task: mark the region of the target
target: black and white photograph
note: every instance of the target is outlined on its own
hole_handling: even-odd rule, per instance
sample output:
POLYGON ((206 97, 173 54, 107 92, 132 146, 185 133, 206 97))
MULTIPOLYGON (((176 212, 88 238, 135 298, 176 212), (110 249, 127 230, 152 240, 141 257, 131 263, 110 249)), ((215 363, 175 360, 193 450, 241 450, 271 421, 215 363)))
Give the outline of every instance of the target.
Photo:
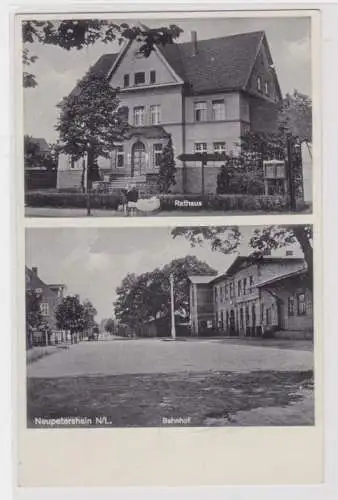
POLYGON ((311 213, 313 200, 312 163, 312 112, 313 91, 312 16, 276 15, 272 10, 270 15, 247 17, 219 17, 138 19, 104 18, 28 18, 21 21, 23 64, 23 125, 22 129, 23 155, 19 162, 24 171, 26 217, 108 217, 225 215, 291 213, 311 213))
POLYGON ((311 426, 315 424, 314 381, 313 226, 295 225, 234 226, 211 226, 83 228, 26 228, 26 334, 27 428, 132 427, 311 426))

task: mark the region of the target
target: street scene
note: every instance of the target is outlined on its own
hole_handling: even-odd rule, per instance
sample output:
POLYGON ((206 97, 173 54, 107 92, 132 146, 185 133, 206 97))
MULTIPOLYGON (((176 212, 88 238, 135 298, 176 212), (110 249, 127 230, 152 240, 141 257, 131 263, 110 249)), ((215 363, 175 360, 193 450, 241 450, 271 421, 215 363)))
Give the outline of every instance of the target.
POLYGON ((24 151, 25 213, 27 217, 117 217, 226 215, 280 213, 312 213, 312 97, 311 18, 298 16, 294 18, 272 17, 163 20, 136 20, 117 23, 112 20, 57 20, 40 22, 29 20, 23 22, 24 151))
POLYGON ((303 225, 269 226, 219 226, 104 228, 26 228, 26 334, 27 356, 27 426, 31 428, 80 426, 110 427, 217 426, 314 425, 313 288, 312 227, 303 225))

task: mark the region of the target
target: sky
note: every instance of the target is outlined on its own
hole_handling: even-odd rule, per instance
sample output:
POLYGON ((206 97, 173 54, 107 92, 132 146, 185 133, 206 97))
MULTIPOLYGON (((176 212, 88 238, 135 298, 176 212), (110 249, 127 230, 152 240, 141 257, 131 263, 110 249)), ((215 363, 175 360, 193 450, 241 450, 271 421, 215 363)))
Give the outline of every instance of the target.
MULTIPOLYGON (((263 18, 219 18, 204 20, 199 19, 192 20, 170 19, 155 21, 141 20, 150 27, 168 25, 172 23, 179 25, 184 31, 178 41, 184 42, 190 40, 190 34, 192 30, 196 30, 198 39, 213 38, 240 33, 261 30, 265 30, 283 95, 296 90, 311 96, 311 61, 310 38, 310 19, 305 17, 286 17, 263 18)), ((39 85, 35 88, 24 89, 24 133, 37 137, 43 137, 48 141, 54 141, 58 138, 55 129, 58 113, 56 106, 73 88, 77 82, 103 53, 118 52, 119 48, 118 43, 103 44, 98 41, 95 45, 81 50, 66 51, 57 47, 32 44, 26 44, 39 59, 27 69, 35 74, 39 85)))
MULTIPOLYGON (((37 266, 39 277, 46 283, 62 283, 66 285, 68 294, 79 294, 82 301, 86 299, 91 300, 98 312, 97 321, 112 316, 116 288, 128 273, 140 274, 168 264, 171 260, 189 255, 194 255, 201 260, 206 262, 219 273, 224 272, 233 261, 237 254, 226 255, 219 252, 212 252, 208 244, 193 249, 185 238, 172 238, 170 227, 131 227, 127 228, 26 228, 26 265, 31 268, 37 266)), ((248 243, 253 231, 254 226, 241 226, 242 241, 238 250, 241 255, 248 255, 250 249, 248 243)), ((301 256, 300 249, 295 245, 294 255, 301 256)), ((285 249, 277 251, 276 255, 285 255, 285 249)))

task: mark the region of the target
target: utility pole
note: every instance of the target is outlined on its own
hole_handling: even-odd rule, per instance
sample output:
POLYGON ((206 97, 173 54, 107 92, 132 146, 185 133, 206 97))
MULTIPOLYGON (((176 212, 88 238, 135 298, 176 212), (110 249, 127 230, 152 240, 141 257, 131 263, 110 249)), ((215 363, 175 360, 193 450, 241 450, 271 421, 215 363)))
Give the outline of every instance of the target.
POLYGON ((85 164, 85 171, 84 180, 85 184, 86 200, 87 216, 90 216, 91 214, 90 197, 90 181, 89 176, 88 157, 88 151, 85 155, 85 160, 84 158, 85 164))
POLYGON ((296 211, 296 201, 294 181, 293 162, 293 138, 290 133, 287 136, 287 179, 288 189, 289 203, 289 207, 291 211, 296 211))
POLYGON ((174 301, 174 278, 172 272, 170 275, 170 282, 171 302, 171 336, 174 341, 176 338, 175 320, 174 301))

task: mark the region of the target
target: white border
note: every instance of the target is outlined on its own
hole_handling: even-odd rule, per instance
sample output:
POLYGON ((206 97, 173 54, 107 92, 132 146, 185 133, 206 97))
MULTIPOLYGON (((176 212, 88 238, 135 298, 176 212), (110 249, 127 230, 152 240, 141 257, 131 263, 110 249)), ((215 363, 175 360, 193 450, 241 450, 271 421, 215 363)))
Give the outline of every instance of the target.
MULTIPOLYGON (((330 3, 320 4, 323 16, 324 60, 323 102, 324 120, 323 147, 324 163, 323 167, 324 207, 324 242, 323 240, 325 284, 324 294, 325 312, 323 335, 325 335, 326 397, 326 421, 327 425, 326 438, 326 471, 325 484, 318 487, 249 487, 234 488, 230 487, 175 489, 168 490, 163 488, 159 490, 139 489, 126 490, 94 489, 89 490, 79 489, 35 489, 29 490, 21 488, 15 495, 31 499, 48 498, 77 498, 81 499, 94 498, 112 498, 116 493, 116 498, 155 497, 170 498, 174 493, 177 498, 224 498, 225 493, 235 499, 257 498, 264 499, 288 497, 300 499, 334 498, 338 496, 337 479, 334 468, 338 450, 336 389, 337 369, 336 355, 338 351, 337 330, 334 319, 337 302, 335 271, 335 255, 337 251, 335 226, 337 173, 336 163, 337 153, 337 130, 336 119, 338 112, 336 94, 338 86, 337 67, 335 63, 338 45, 337 27, 338 23, 337 6, 330 3)), ((11 280, 8 275, 9 245, 5 245, 1 250, 3 266, 1 302, 7 312, 9 284, 11 280)), ((7 217, 9 192, 8 176, 6 174, 0 185, 1 213, 3 217, 3 232, 9 226, 7 217)), ((8 82, 2 78, 1 83, 2 110, 6 109, 9 116, 8 99, 9 95, 8 82)), ((2 35, 1 39, 2 45, 8 31, 6 1, 1 6, 2 35)), ((9 360, 7 346, 2 343, 0 351, 3 359, 0 365, 6 375, 9 360)), ((301 2, 285 2, 283 6, 314 8, 320 5, 301 2)), ((8 137, 8 122, 4 118, 0 124, 0 137, 8 137)), ((7 49, 1 46, 3 67, 9 67, 7 49)), ((271 0, 251 6, 276 7, 282 5, 271 0)), ((4 475, 10 488, 10 466, 4 475)), ((0 152, 2 159, 6 164, 6 146, 0 152)), ((243 8, 243 2, 231 3, 237 8, 243 8)), ((11 409, 9 401, 7 421, 11 418, 11 409)), ((9 456, 7 448, 0 447, 1 451, 5 450, 5 458, 9 456)), ((9 330, 9 317, 4 328, 9 330)), ((6 378, 0 377, 1 382, 6 382, 6 378)), ((210 8, 217 3, 207 5, 210 8)), ((193 2, 195 9, 197 1, 193 2)), ((171 5, 177 4, 172 0, 171 5)), ((5 472, 2 466, 1 473, 5 472)))

